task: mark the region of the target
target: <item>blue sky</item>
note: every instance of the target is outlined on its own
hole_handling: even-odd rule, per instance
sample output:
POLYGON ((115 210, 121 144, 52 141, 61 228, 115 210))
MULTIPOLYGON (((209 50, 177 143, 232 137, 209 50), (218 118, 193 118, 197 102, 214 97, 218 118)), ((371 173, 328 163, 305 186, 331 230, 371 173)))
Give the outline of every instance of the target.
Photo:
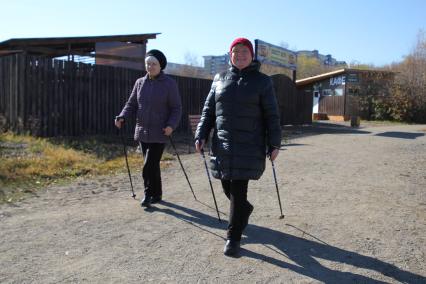
POLYGON ((260 1, 220 0, 208 1, 198 0, 142 1, 122 0, 118 1, 104 0, 75 0, 71 1, 49 0, 32 1, 28 0, 0 0, 0 42, 11 38, 84 36, 149 33, 161 33, 156 39, 148 42, 148 49, 156 48, 163 51, 170 62, 185 63, 185 54, 190 53, 197 56, 200 63, 203 55, 221 55, 227 52, 230 44, 234 38, 244 36, 251 40, 258 39, 277 45, 285 41, 291 50, 311 50, 316 49, 323 54, 332 54, 336 59, 380 66, 400 61, 414 48, 419 29, 426 30, 426 0, 359 0, 355 1, 321 0, 278 1, 266 0, 260 1))

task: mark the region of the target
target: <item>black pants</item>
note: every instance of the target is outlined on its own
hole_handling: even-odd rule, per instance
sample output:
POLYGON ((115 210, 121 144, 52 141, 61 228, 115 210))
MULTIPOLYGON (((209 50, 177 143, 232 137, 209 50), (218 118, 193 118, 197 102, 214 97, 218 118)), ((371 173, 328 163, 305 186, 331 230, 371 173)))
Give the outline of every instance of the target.
POLYGON ((162 188, 161 177, 160 162, 165 145, 164 143, 149 143, 139 142, 142 149, 144 159, 144 163, 142 172, 142 176, 144 180, 144 188, 145 196, 158 197, 162 197, 162 188))
POLYGON ((221 180, 223 190, 225 194, 230 201, 230 212, 228 228, 227 233, 227 240, 239 241, 241 240, 241 236, 246 224, 250 208, 253 206, 248 202, 247 197, 248 180, 221 180))

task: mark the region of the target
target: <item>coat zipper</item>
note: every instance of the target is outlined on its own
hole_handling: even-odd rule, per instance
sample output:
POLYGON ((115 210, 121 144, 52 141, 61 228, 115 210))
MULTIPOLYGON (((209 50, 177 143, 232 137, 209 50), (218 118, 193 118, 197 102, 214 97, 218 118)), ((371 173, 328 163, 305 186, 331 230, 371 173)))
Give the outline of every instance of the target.
POLYGON ((230 178, 232 181, 233 177, 233 166, 235 158, 234 155, 234 134, 233 136, 234 130, 233 132, 234 127, 234 123, 235 105, 235 99, 238 94, 238 93, 240 90, 240 84, 242 80, 242 74, 241 70, 238 70, 238 80, 236 83, 236 91, 232 97, 232 102, 231 100, 232 107, 231 124, 232 128, 231 133, 231 141, 230 145, 231 149, 231 154, 230 171, 230 178))

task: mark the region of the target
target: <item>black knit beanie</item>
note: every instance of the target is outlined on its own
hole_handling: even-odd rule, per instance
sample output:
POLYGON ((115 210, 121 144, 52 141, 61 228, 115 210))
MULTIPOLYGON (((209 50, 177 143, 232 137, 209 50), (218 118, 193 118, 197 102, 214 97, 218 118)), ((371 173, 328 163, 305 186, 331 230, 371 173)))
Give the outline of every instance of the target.
POLYGON ((161 51, 154 49, 152 49, 146 53, 146 57, 151 56, 155 57, 159 62, 162 71, 166 66, 167 64, 167 60, 165 56, 161 51))

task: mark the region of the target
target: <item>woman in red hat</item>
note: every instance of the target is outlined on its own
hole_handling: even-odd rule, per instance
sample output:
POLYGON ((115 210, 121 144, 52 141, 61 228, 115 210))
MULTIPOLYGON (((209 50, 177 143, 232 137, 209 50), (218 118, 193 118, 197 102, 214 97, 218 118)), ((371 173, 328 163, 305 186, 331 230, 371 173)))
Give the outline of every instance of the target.
POLYGON ((253 210, 253 206, 247 201, 247 190, 249 180, 258 180, 264 172, 265 167, 266 153, 272 161, 278 156, 281 140, 281 131, 278 107, 271 79, 259 71, 260 63, 254 59, 253 45, 247 38, 236 38, 230 46, 230 56, 231 66, 228 71, 216 75, 212 84, 211 90, 205 102, 201 119, 198 125, 195 137, 195 146, 197 151, 201 151, 211 130, 214 129, 212 141, 212 155, 210 161, 210 166, 213 176, 221 180, 223 191, 230 201, 230 213, 224 254, 228 256, 236 256, 240 249, 240 242, 242 233, 248 223, 249 217, 253 210))

